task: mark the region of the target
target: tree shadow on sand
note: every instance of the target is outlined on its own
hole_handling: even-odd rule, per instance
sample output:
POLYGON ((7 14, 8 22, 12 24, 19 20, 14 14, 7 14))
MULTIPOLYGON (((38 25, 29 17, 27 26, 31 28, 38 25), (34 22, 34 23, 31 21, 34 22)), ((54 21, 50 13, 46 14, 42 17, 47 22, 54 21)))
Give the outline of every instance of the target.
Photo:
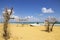
POLYGON ((42 30, 40 31, 48 32, 48 30, 42 30))

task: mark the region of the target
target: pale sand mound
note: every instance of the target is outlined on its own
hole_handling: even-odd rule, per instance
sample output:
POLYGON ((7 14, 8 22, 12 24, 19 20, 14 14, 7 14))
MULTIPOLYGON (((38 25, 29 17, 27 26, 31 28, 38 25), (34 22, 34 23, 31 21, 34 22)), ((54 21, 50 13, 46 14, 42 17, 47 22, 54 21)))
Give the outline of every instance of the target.
MULTIPOLYGON (((8 28, 10 35, 10 39, 8 40, 60 40, 60 27, 54 26, 53 32, 51 32, 49 33, 45 31, 45 27, 43 26, 35 26, 33 27, 29 25, 25 24, 21 25, 23 24, 17 24, 19 25, 15 24, 9 24, 9 28, 8 28)), ((1 23, 0 26, 0 40, 3 40, 2 34, 3 32, 3 27, 1 23)))

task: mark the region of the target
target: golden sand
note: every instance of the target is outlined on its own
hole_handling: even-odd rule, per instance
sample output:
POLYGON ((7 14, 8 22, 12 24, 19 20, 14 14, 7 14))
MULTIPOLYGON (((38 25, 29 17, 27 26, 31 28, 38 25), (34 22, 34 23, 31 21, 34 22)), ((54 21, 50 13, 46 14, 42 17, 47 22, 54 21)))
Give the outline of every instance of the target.
MULTIPOLYGON (((43 26, 31 26, 28 24, 9 24, 8 27, 9 25, 8 30, 10 34, 10 39, 8 40, 60 40, 60 26, 54 26, 53 31, 49 33, 45 31, 45 27, 43 26)), ((3 24, 0 24, 0 40, 4 40, 2 34, 3 36, 3 24)))

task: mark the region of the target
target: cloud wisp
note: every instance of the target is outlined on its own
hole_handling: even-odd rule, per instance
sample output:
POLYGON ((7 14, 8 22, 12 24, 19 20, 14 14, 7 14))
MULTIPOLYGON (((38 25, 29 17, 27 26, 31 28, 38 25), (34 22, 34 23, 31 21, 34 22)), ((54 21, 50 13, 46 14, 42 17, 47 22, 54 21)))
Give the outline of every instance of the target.
POLYGON ((29 19, 28 20, 31 22, 35 22, 39 21, 39 18, 32 16, 28 16, 24 17, 29 19))
POLYGON ((43 14, 39 14, 39 16, 43 16, 43 14))
POLYGON ((52 8, 48 8, 48 9, 44 7, 42 9, 43 14, 44 13, 54 13, 54 10, 52 8))

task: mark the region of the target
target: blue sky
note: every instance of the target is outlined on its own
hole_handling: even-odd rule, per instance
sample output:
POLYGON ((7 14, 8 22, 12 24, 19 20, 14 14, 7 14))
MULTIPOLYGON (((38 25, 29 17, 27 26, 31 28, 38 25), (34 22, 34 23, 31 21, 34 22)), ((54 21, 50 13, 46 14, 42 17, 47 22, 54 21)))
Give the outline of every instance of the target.
MULTIPOLYGON (((0 0, 0 17, 2 15, 2 12, 4 10, 5 7, 7 7, 10 8, 13 7, 14 8, 14 11, 15 12, 14 15, 19 16, 19 17, 23 17, 24 18, 24 17, 33 16, 34 18, 39 19, 39 21, 44 21, 48 16, 52 16, 57 18, 60 18, 60 0, 0 0), (46 10, 45 14, 44 11, 42 11, 42 8, 44 10, 44 7, 46 10), (54 12, 48 11, 49 10, 51 9, 54 12), (48 12, 47 11, 48 11, 48 12)), ((38 21, 38 20, 35 20, 35 19, 30 21, 34 21, 35 20, 35 21, 38 21)), ((1 20, 1 19, 0 20, 1 20)))

